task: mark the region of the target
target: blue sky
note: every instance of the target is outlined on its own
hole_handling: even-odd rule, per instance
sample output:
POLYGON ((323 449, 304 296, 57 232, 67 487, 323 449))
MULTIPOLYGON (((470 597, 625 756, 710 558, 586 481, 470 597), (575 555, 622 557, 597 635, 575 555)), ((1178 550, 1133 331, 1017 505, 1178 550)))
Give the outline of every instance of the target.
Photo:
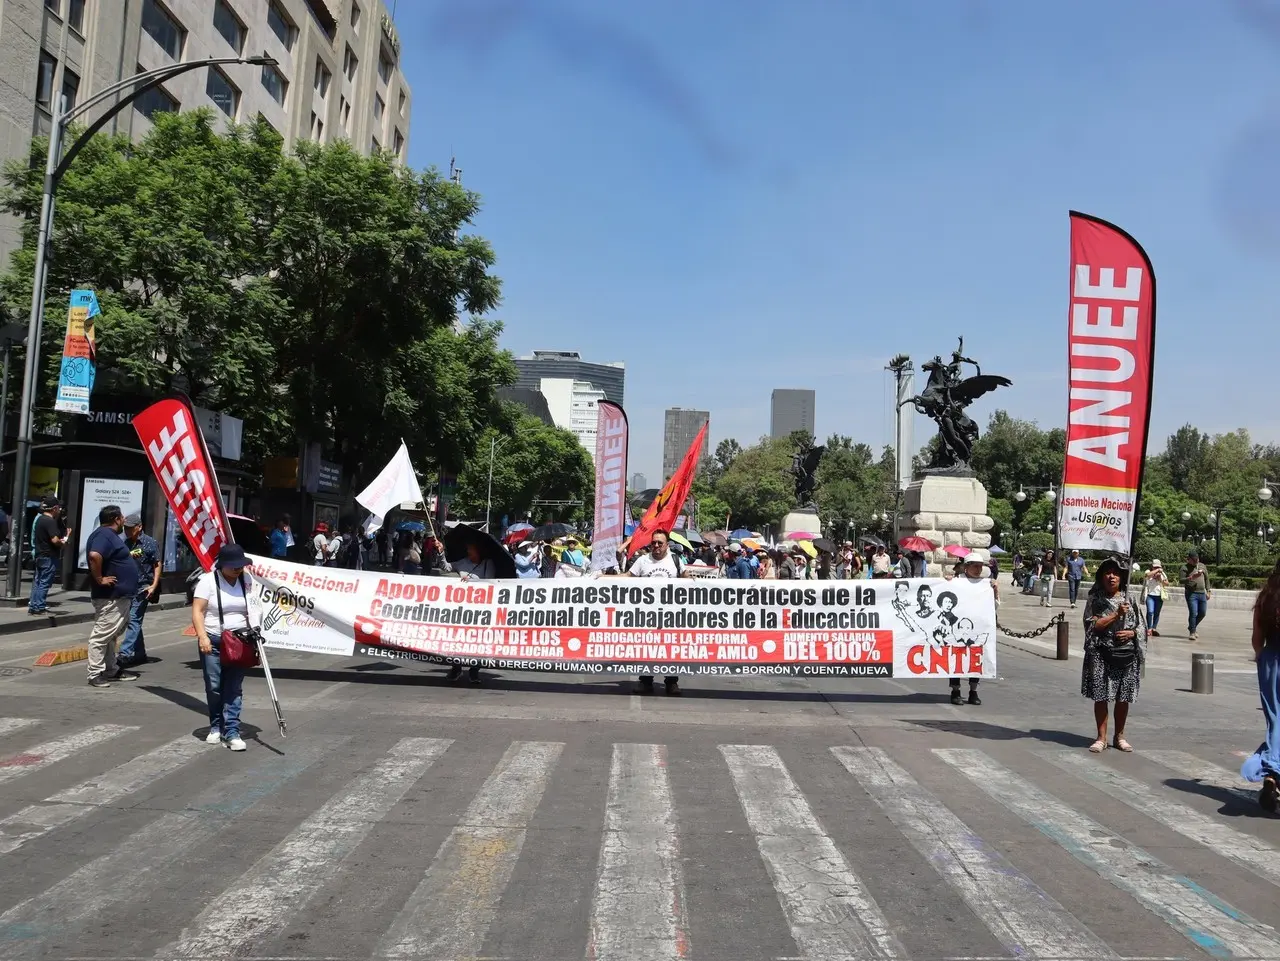
MULTIPOLYGON (((1258 441, 1280 441, 1274 340, 1280 291, 1280 7, 1274 0, 1074 0, 1069 5, 1000 0, 934 0, 927 2, 709 0, 574 4, 568 0, 397 0, 404 66, 414 92, 410 162, 447 168, 452 153, 485 204, 476 228, 495 245, 504 286, 504 347, 575 349, 591 360, 626 362, 632 470, 660 476, 662 412, 669 405, 709 409, 712 444, 730 435, 748 444, 767 431, 771 389, 814 387, 819 436, 841 432, 878 447, 892 440, 886 359, 902 351, 919 363, 965 339, 966 352, 1015 383, 975 406, 981 424, 996 405, 1050 427, 1065 422, 1068 209, 1076 208, 1117 222, 1144 243, 1155 265, 1159 291, 1153 451, 1185 421, 1215 432, 1247 427, 1258 441)), ((917 419, 917 442, 927 438, 930 425, 917 419)))

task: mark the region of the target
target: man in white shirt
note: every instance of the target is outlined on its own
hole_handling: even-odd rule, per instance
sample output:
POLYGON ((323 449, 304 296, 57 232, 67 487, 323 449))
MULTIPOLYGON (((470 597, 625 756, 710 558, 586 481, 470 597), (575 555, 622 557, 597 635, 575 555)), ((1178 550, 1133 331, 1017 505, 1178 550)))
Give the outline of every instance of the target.
MULTIPOLYGON (((669 547, 669 532, 659 528, 653 532, 649 552, 638 557, 624 576, 633 577, 648 577, 677 578, 682 576, 679 565, 671 553, 669 547)), ((637 693, 654 693, 654 676, 640 676, 637 693)), ((674 676, 664 677, 665 690, 668 696, 679 696, 678 678, 674 676)))
POLYGON ((322 522, 316 525, 312 543, 314 558, 314 563, 318 566, 325 566, 329 559, 329 547, 328 526, 322 522))

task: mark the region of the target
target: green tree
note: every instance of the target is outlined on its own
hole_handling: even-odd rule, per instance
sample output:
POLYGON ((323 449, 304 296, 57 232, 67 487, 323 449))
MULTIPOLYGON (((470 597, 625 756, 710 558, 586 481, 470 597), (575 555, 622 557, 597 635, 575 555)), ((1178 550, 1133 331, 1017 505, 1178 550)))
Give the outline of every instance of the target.
POLYGON ((490 451, 493 457, 491 528, 505 513, 512 523, 532 514, 534 524, 553 517, 558 520, 591 523, 594 517, 595 471, 592 459, 572 432, 546 424, 510 405, 503 412, 509 426, 488 429, 481 435, 476 451, 458 477, 458 491, 450 511, 458 515, 474 519, 483 519, 489 488, 490 451), (535 501, 578 501, 578 506, 555 508, 535 505, 535 501))
MULTIPOLYGON (((280 137, 263 120, 219 134, 211 112, 162 113, 140 144, 99 134, 90 141, 61 182, 51 255, 41 405, 46 406, 57 377, 67 291, 79 285, 97 290, 103 313, 97 326, 99 393, 117 388, 154 394, 185 388, 196 403, 244 417, 246 460, 295 451, 299 440, 317 441, 359 481, 378 471, 403 437, 420 467, 459 468, 475 450, 485 427, 502 419, 495 391, 515 378, 514 361, 497 347, 498 324, 478 319, 498 304, 499 281, 489 272, 495 256, 485 241, 464 232, 479 207, 479 198, 432 171, 414 172, 387 156, 361 157, 344 142, 322 147, 304 142, 293 156, 282 154, 280 137)), ((0 286, 9 304, 29 300, 44 143, 33 143, 30 163, 7 166, 0 208, 25 220, 27 234, 0 286)))
POLYGON ((731 515, 731 528, 744 527, 757 531, 768 525, 776 526, 794 505, 794 485, 789 471, 795 447, 790 438, 763 438, 757 445, 744 449, 734 458, 716 485, 715 493, 726 505, 731 515))
POLYGON ((742 451, 742 447, 736 439, 726 438, 719 442, 715 450, 714 459, 722 470, 727 468, 742 451))
POLYGON ((817 473, 819 484, 817 502, 824 531, 845 537, 850 526, 887 507, 887 491, 892 481, 893 468, 886 474, 883 463, 876 461, 871 447, 841 435, 833 435, 827 439, 817 473))

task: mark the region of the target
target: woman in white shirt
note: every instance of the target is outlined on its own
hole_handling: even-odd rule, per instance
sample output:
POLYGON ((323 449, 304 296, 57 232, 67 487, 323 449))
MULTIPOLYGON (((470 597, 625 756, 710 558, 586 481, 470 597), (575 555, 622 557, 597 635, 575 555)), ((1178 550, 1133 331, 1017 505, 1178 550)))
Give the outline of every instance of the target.
POLYGON ((1149 636, 1159 636, 1157 628, 1161 611, 1167 591, 1168 578, 1164 571, 1160 560, 1154 559, 1144 577, 1144 588, 1147 632, 1149 636))
POLYGON ((221 637, 224 630, 236 630, 249 627, 249 599, 252 595, 254 581, 245 569, 248 563, 243 547, 234 543, 221 547, 214 570, 204 573, 196 584, 192 606, 192 622, 198 638, 210 723, 205 743, 216 744, 222 741, 233 751, 245 751, 247 746, 239 734, 244 669, 223 665, 220 660, 221 637))

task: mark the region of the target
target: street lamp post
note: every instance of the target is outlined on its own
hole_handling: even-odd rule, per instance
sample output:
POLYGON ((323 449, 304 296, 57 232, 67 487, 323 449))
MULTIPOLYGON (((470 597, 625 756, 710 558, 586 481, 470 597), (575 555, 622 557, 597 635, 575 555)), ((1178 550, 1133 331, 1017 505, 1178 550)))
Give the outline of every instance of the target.
POLYGON ((492 483, 496 450, 499 442, 504 443, 509 439, 507 436, 499 437, 495 435, 491 440, 490 463, 489 462, 486 504, 485 526, 484 529, 486 533, 491 533, 489 529, 491 508, 492 492, 492 483))
POLYGON ((224 57, 178 63, 133 75, 108 87, 69 110, 65 110, 65 96, 55 98, 46 162, 33 279, 32 298, 27 330, 27 344, 18 427, 13 489, 7 591, 8 598, 18 598, 20 589, 22 532, 25 527, 27 492, 30 480, 32 427, 35 395, 39 378, 40 344, 56 190, 68 167, 88 141, 114 116, 133 102, 137 97, 173 77, 198 68, 218 64, 274 65, 277 61, 269 57, 224 57), (69 125, 101 103, 120 94, 124 94, 101 116, 62 154, 63 141, 69 125))

